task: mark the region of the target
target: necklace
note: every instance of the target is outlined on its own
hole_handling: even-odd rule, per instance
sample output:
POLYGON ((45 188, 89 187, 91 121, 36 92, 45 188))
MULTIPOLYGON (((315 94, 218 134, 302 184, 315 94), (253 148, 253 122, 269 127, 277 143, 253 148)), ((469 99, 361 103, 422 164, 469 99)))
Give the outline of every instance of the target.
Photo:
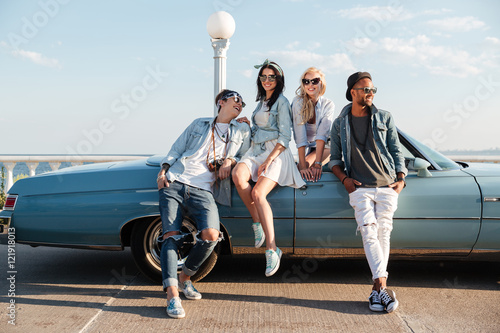
POLYGON ((213 128, 215 129, 215 132, 220 140, 225 143, 227 144, 228 140, 228 138, 226 138, 226 136, 228 133, 228 128, 223 134, 222 131, 216 123, 214 122, 213 128))

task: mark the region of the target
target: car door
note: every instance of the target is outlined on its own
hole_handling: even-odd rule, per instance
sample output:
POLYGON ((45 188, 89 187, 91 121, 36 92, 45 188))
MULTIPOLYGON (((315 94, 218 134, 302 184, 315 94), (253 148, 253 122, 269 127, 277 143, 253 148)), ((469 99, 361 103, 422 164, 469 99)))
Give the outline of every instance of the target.
MULTIPOLYGON (((226 229, 229 235, 233 253, 264 252, 265 246, 259 249, 254 249, 254 236, 252 226, 252 219, 249 212, 238 194, 238 193, 233 183, 232 190, 231 207, 219 205, 219 213, 221 222, 226 229)), ((267 199, 272 208, 274 224, 276 243, 284 253, 291 253, 293 250, 294 210, 294 189, 290 187, 283 187, 277 186, 268 194, 267 199)))
MULTIPOLYGON (((427 159, 431 161, 430 173, 425 177, 417 175, 417 170, 411 168, 406 178, 407 186, 400 195, 398 202, 398 208, 394 216, 394 227, 391 238, 391 249, 402 254, 411 255, 426 254, 465 255, 469 253, 479 234, 481 210, 481 197, 479 189, 473 177, 467 174, 451 161, 447 160, 449 168, 441 167, 426 154, 421 154, 412 141, 402 140, 404 155, 408 163, 418 157, 427 159)), ((307 183, 306 188, 296 190, 295 232, 294 239, 295 253, 341 253, 330 249, 343 248, 362 248, 361 236, 356 234, 357 225, 354 219, 354 213, 349 203, 348 195, 344 187, 331 172, 325 172, 318 183, 307 183)))
POLYGON ((356 236, 356 224, 352 207, 349 205, 349 201, 347 193, 344 187, 336 177, 330 172, 324 172, 321 178, 317 183, 307 182, 306 186, 300 189, 296 189, 295 230, 295 236, 294 249, 297 254, 325 254, 334 253, 331 249, 346 248, 357 248, 361 247, 361 241, 356 236))

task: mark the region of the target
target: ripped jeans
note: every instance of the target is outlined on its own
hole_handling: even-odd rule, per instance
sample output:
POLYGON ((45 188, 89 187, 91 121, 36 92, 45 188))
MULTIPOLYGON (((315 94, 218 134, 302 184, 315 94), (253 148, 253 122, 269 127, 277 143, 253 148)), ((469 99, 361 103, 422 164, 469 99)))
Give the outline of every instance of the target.
POLYGON ((394 189, 387 187, 379 188, 358 188, 353 192, 349 194, 349 201, 355 212, 355 218, 358 225, 357 229, 361 232, 365 254, 372 273, 372 280, 382 277, 388 278, 387 266, 389 258, 390 248, 390 237, 393 226, 393 215, 397 208, 398 194, 394 189))
POLYGON ((222 237, 215 241, 201 240, 201 231, 208 228, 212 228, 219 231, 220 227, 218 209, 212 194, 205 190, 194 187, 175 181, 168 186, 159 190, 159 206, 163 231, 157 240, 161 245, 160 259, 162 271, 162 278, 164 291, 168 286, 178 286, 177 274, 178 254, 179 249, 190 235, 183 234, 171 236, 163 241, 163 234, 174 231, 180 231, 184 217, 189 217, 196 224, 198 231, 195 244, 191 250, 183 266, 183 271, 186 275, 191 276, 195 274, 203 263, 210 255, 218 242, 222 237))

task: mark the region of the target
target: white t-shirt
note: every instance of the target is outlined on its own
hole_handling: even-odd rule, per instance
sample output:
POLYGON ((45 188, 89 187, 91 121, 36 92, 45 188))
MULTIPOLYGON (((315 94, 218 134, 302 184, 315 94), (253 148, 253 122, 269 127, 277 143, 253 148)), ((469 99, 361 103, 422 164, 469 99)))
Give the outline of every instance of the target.
MULTIPOLYGON (((205 141, 197 152, 191 156, 186 158, 185 163, 185 170, 176 180, 184 184, 199 188, 212 192, 211 188, 216 179, 215 172, 210 172, 207 165, 207 153, 209 153, 208 161, 213 163, 214 159, 213 150, 212 132, 211 129, 205 141)), ((221 123, 216 123, 216 126, 214 135, 215 143, 216 159, 220 159, 225 157, 226 153, 224 150, 227 149, 227 145, 221 140, 227 140, 229 133, 229 124, 221 123)))

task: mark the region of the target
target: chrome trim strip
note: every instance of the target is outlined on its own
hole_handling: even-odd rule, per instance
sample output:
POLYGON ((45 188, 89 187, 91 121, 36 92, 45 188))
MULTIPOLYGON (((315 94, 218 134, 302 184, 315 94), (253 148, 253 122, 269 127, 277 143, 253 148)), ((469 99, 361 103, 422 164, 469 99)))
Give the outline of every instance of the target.
POLYGON ((145 206, 159 206, 159 202, 157 201, 143 201, 145 202, 141 202, 138 204, 145 206))
MULTIPOLYGON (((481 218, 479 217, 394 217, 393 220, 477 220, 481 220, 481 218)), ((297 220, 355 220, 355 218, 353 217, 327 217, 329 218, 323 217, 297 217, 297 220)))
POLYGON ((489 197, 485 197, 484 200, 484 202, 500 202, 500 198, 489 197))
MULTIPOLYGON (((323 257, 346 258, 365 258, 365 256, 363 248, 296 248, 294 249, 290 247, 279 248, 282 249, 283 253, 293 257, 323 257)), ((462 257, 466 257, 471 253, 471 249, 391 249, 391 258, 425 258, 429 259, 441 257, 454 257, 458 258, 462 257)), ((233 254, 263 254, 265 251, 265 247, 259 248, 238 246, 233 248, 233 254)), ((490 251, 492 252, 500 254, 500 251, 490 251)))
MULTIPOLYGON (((256 248, 252 246, 233 246, 232 249, 232 254, 238 255, 243 254, 264 254, 266 249, 265 250, 265 246, 264 246, 260 248, 256 248)), ((293 247, 283 247, 279 246, 280 250, 285 254, 289 254, 289 255, 293 254, 293 247)))
POLYGON ((121 251, 124 249, 122 246, 116 245, 93 245, 75 244, 43 243, 39 242, 25 241, 18 240, 17 243, 29 245, 35 247, 39 246, 58 247, 66 248, 85 249, 104 250, 121 251))
MULTIPOLYGON (((393 220, 476 220, 480 221, 482 219, 479 217, 394 217, 393 220)), ((355 220, 355 217, 302 217, 298 216, 296 217, 274 217, 275 220, 288 220, 292 219, 301 220, 355 220)), ((221 219, 251 219, 251 216, 229 216, 231 217, 224 216, 220 216, 221 219)))

